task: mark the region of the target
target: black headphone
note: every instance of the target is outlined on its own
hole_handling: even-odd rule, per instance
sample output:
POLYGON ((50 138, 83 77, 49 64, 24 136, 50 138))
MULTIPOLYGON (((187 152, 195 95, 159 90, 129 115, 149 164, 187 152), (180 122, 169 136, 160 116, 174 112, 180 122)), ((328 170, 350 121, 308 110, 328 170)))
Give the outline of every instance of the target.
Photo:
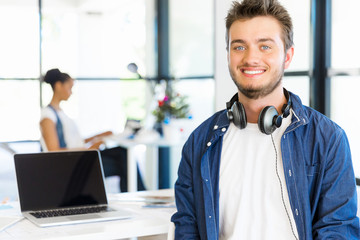
MULTIPOLYGON (((263 108, 259 115, 258 120, 258 126, 261 132, 268 135, 272 134, 275 130, 281 126, 283 118, 289 117, 290 111, 291 105, 292 105, 290 96, 287 90, 283 88, 284 94, 287 100, 287 104, 284 104, 282 108, 282 113, 280 116, 279 114, 274 106, 267 106, 263 108)), ((235 126, 236 126, 240 129, 244 129, 247 124, 247 119, 244 107, 242 103, 238 101, 238 93, 236 93, 231 99, 230 101, 226 103, 227 112, 227 116, 230 122, 233 122, 235 126)))

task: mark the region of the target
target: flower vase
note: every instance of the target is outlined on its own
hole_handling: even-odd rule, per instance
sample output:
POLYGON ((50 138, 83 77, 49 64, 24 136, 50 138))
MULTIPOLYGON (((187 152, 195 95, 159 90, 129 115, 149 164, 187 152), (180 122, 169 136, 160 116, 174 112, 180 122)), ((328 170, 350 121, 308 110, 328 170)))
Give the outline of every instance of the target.
POLYGON ((170 121, 162 123, 162 126, 163 136, 165 140, 172 143, 179 142, 181 139, 181 128, 178 123, 177 119, 173 119, 170 121))
POLYGON ((159 123, 160 122, 155 122, 154 127, 153 127, 155 131, 156 131, 161 135, 159 136, 163 136, 163 124, 159 123))
POLYGON ((186 140, 190 134, 193 130, 193 121, 190 119, 185 118, 182 118, 178 119, 172 119, 169 121, 162 123, 163 136, 167 141, 172 142, 178 142, 186 140))

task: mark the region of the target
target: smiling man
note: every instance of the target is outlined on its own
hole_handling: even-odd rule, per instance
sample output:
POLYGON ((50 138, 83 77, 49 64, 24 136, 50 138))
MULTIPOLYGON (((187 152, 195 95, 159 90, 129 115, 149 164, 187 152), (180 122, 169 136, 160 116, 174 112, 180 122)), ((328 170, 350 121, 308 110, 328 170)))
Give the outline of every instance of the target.
POLYGON ((229 71, 238 91, 226 105, 226 109, 216 113, 202 124, 193 132, 184 146, 175 189, 177 211, 171 219, 175 224, 175 239, 322 239, 359 239, 359 220, 356 216, 357 208, 356 187, 349 144, 345 132, 337 125, 325 116, 302 104, 299 97, 283 88, 282 81, 284 70, 288 68, 294 55, 293 30, 291 19, 286 9, 275 0, 245 0, 241 2, 234 2, 226 19, 226 35, 229 71))

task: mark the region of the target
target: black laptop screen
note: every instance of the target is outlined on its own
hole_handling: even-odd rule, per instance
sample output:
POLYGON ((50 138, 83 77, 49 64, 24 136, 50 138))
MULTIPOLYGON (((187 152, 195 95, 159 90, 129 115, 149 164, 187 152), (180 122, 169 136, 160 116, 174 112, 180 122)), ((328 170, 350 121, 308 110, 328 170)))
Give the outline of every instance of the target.
POLYGON ((14 158, 20 203, 22 211, 51 209, 74 206, 79 206, 99 204, 107 204, 106 194, 105 190, 100 156, 98 151, 73 151, 69 152, 66 151, 62 152, 53 152, 29 154, 15 154, 14 158))

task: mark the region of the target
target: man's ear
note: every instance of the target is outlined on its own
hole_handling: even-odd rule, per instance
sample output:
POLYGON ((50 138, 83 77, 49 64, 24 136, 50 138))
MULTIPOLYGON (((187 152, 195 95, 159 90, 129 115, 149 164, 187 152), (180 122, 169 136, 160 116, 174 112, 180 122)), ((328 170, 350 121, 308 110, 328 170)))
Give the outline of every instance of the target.
POLYGON ((230 61, 230 49, 229 44, 226 48, 227 60, 229 64, 230 61))
POLYGON ((291 46, 286 52, 285 58, 284 69, 287 69, 289 67, 293 57, 294 53, 294 46, 291 46))

